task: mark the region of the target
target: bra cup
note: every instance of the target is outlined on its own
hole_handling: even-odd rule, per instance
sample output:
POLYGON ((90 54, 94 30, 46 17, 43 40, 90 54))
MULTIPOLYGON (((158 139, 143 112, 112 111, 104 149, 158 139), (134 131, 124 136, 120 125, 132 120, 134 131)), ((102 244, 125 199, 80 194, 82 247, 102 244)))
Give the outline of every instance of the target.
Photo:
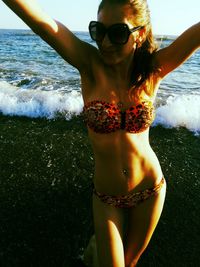
POLYGON ((86 124, 93 130, 98 133, 110 133, 120 129, 120 112, 118 108, 114 105, 113 104, 105 103, 102 101, 93 101, 91 102, 90 102, 85 106, 83 111, 86 124))
POLYGON ((126 131, 130 132, 131 133, 137 133, 141 132, 145 130, 150 126, 154 119, 153 112, 154 109, 152 104, 150 105, 145 105, 147 104, 143 102, 143 103, 130 108, 126 111, 126 131))
POLYGON ((89 128, 91 128, 94 132, 101 133, 109 133, 114 132, 121 129, 124 129, 128 132, 133 133, 137 133, 141 132, 145 130, 150 126, 153 121, 154 117, 154 108, 152 103, 148 101, 143 102, 131 107, 125 111, 121 111, 115 104, 109 103, 102 101, 96 100, 88 103, 84 106, 83 113, 85 121, 89 128), (124 121, 124 117, 126 122, 122 123, 122 118, 124 121), (123 128, 122 127, 123 124, 123 128))

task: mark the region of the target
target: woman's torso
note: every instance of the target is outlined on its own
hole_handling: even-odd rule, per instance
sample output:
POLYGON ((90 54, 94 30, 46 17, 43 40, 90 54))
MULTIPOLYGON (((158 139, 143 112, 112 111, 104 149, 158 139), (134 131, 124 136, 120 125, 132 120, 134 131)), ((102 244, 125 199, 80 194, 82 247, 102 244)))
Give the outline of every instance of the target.
MULTIPOLYGON (((97 190, 104 193, 117 195, 124 194, 131 190, 139 191, 153 186, 162 178, 162 172, 158 160, 149 143, 149 127, 145 128, 140 131, 130 132, 130 129, 125 128, 121 129, 115 128, 107 133, 105 129, 108 125, 101 130, 97 132, 94 127, 88 127, 89 136, 92 144, 95 161, 95 167, 94 184, 97 190)), ((82 81, 83 95, 85 107, 98 103, 106 103, 123 111, 129 110, 132 105, 135 109, 136 103, 130 99, 128 93, 128 87, 126 79, 122 78, 110 72, 109 67, 104 66, 100 61, 94 63, 90 75, 84 74, 81 75, 82 81), (119 107, 118 102, 121 106, 119 107)), ((153 102, 154 97, 150 98, 145 94, 141 101, 149 102, 153 102)), ((154 79, 154 93, 156 92, 160 80, 154 79)), ((96 116, 97 123, 101 124, 96 116)))

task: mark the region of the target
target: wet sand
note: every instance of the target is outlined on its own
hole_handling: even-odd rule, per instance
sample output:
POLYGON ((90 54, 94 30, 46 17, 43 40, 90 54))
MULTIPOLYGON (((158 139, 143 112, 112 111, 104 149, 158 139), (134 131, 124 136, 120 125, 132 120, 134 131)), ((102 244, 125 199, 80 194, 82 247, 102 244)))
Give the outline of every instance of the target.
MULTIPOLYGON (((93 231, 91 199, 92 192, 93 158, 91 147, 87 136, 87 132, 80 118, 75 118, 70 121, 59 120, 31 119, 20 117, 12 117, 0 116, 0 267, 7 267, 75 267, 73 262, 83 251, 93 231)), ((150 141, 160 161, 167 183, 167 194, 164 209, 158 226, 148 248, 139 262, 138 267, 168 267, 199 266, 200 259, 199 250, 200 243, 199 234, 199 210, 200 198, 199 194, 200 184, 199 176, 200 172, 200 138, 184 128, 176 129, 166 129, 158 126, 151 129, 150 136, 150 141)))

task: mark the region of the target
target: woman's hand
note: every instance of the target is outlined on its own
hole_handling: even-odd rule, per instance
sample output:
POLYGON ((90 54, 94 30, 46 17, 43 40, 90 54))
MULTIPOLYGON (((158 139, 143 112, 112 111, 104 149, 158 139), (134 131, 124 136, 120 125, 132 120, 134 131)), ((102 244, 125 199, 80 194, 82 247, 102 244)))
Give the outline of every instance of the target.
POLYGON ((200 48, 200 22, 191 27, 187 30, 175 40, 172 44, 165 48, 158 51, 156 55, 156 61, 158 64, 160 68, 160 77, 162 78, 170 72, 179 66, 192 55, 193 52, 199 48, 200 48))
POLYGON ((69 63, 81 71, 81 70, 86 68, 90 63, 90 57, 94 48, 88 44, 80 40, 68 29, 60 23, 54 20, 47 14, 41 8, 36 0, 3 0, 3 2, 21 18, 29 27, 45 41, 53 48, 69 63))

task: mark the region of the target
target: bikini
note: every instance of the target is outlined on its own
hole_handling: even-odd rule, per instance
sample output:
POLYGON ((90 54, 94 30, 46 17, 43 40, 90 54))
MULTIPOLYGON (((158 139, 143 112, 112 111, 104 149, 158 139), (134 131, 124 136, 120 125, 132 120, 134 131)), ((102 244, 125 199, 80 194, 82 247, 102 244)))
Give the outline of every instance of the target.
POLYGON ((151 101, 144 101, 138 104, 132 106, 126 110, 121 110, 117 105, 103 101, 96 100, 88 103, 84 106, 83 111, 84 118, 86 123, 90 129, 97 133, 111 133, 121 129, 131 133, 139 133, 145 130, 150 126, 154 119, 154 109, 153 105, 151 101))
MULTIPOLYGON (((104 101, 94 100, 84 105, 83 112, 84 120, 88 127, 92 130, 97 133, 104 134, 112 133, 119 130, 124 130, 127 132, 135 134, 140 133, 144 131, 149 128, 153 121, 155 116, 155 112, 154 107, 151 101, 143 101, 140 103, 134 105, 123 111, 118 105, 104 101)), ((98 197, 101 201, 110 205, 121 208, 127 208, 135 206, 152 196, 157 194, 161 189, 165 181, 164 176, 159 183, 155 186, 149 189, 137 192, 130 192, 126 195, 122 195, 118 196, 114 195, 107 195, 97 191, 94 187, 93 191, 94 195, 98 197)))

